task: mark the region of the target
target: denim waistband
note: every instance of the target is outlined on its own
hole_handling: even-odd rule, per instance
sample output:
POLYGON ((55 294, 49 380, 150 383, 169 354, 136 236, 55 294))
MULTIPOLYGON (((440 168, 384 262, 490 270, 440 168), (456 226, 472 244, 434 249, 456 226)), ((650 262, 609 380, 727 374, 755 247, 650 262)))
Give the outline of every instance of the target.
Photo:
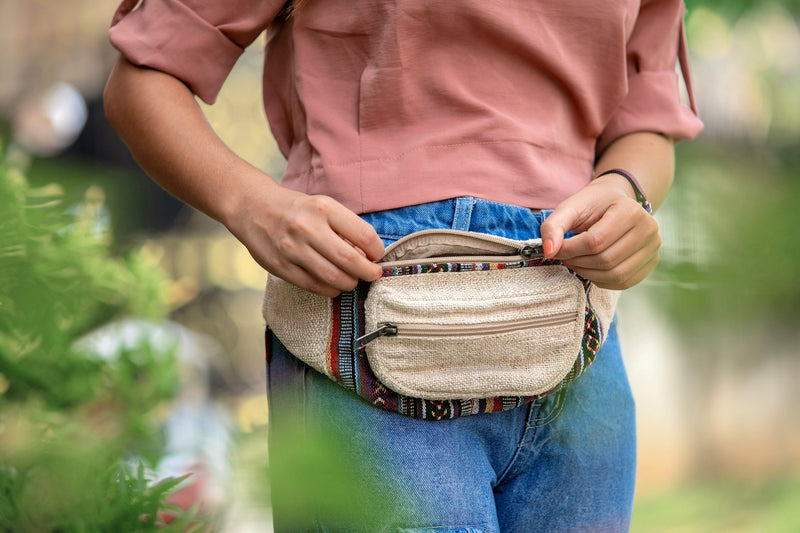
POLYGON ((539 227, 552 210, 535 211, 523 207, 495 202, 468 196, 455 198, 382 211, 362 214, 361 217, 373 226, 386 245, 410 233, 427 229, 452 229, 485 233, 520 240, 536 238, 540 237, 539 227))

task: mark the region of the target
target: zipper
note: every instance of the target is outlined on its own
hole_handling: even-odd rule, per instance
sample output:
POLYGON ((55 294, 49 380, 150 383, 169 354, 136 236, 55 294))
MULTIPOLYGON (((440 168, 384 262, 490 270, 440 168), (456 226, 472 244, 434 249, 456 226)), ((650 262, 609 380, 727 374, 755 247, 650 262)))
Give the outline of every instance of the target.
POLYGON ((519 255, 527 259, 544 256, 543 247, 541 244, 525 244, 519 251, 519 255))
POLYGON ((543 317, 533 317, 493 323, 459 324, 397 324, 388 322, 380 323, 376 329, 356 339, 356 345, 359 350, 382 336, 392 337, 397 336, 408 338, 435 337, 452 337, 501 334, 522 330, 568 324, 577 318, 578 312, 564 312, 543 317))
POLYGON ((526 244, 516 250, 516 255, 473 255, 445 256, 425 258, 420 258, 392 261, 377 263, 385 268, 399 267, 422 264, 445 263, 514 263, 536 258, 541 258, 544 256, 542 246, 538 244, 526 244))
POLYGON ((398 332, 398 328, 397 325, 390 323, 381 323, 377 329, 367 334, 356 339, 356 345, 358 350, 377 339, 384 336, 396 336, 398 332))
MULTIPOLYGON (((456 230, 440 229, 429 229, 410 234, 393 243, 387 247, 384 254, 385 258, 392 257, 396 249, 404 247, 413 242, 434 242, 440 244, 456 243, 457 246, 473 248, 479 253, 472 254, 473 260, 491 257, 491 261, 495 261, 501 257, 518 255, 526 259, 543 256, 542 238, 521 241, 493 235, 456 230)), ((445 257, 423 257, 415 257, 417 263, 424 258, 428 262, 438 261, 442 263, 445 257)), ((393 265, 402 261, 409 261, 402 259, 385 263, 393 265)), ((455 258, 450 256, 445 258, 451 262, 455 258)), ((461 259, 462 255, 456 258, 461 259)))

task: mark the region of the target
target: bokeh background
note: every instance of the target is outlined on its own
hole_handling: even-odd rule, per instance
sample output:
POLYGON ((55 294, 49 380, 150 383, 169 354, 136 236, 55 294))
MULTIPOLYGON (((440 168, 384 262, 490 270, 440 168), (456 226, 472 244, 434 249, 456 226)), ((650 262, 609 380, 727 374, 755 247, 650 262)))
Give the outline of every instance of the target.
MULTIPOLYGON (((0 166, 5 198, 0 208, 0 451, 0 531, 108 531, 152 528, 168 502, 183 508, 202 504, 173 524, 178 531, 209 516, 219 531, 271 531, 265 485, 267 428, 260 301, 265 274, 221 225, 169 198, 142 173, 104 119, 100 93, 116 56, 106 37, 116 0, 1 0, 0 11, 0 166), (98 513, 98 501, 109 506, 109 491, 117 491, 118 513, 98 513), (142 504, 131 510, 124 505, 132 499, 142 504)), ((795 532, 800 530, 800 180, 800 0, 687 0, 687 24, 697 102, 706 127, 698 141, 680 144, 674 192, 657 215, 665 237, 661 265, 648 280, 625 294, 618 310, 624 349, 638 408, 640 464, 633 532, 795 532)), ((214 107, 203 106, 211 123, 238 154, 279 180, 284 162, 269 134, 259 98, 263 36, 242 56, 214 107)))

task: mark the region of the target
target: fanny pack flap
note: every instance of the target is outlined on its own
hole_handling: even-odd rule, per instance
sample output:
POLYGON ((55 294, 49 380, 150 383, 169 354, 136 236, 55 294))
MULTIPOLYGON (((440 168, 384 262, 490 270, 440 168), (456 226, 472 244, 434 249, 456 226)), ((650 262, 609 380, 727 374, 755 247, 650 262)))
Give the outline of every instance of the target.
POLYGON ((570 371, 581 353, 586 303, 586 291, 581 281, 561 265, 523 266, 518 263, 498 263, 474 265, 487 269, 429 272, 419 275, 401 275, 384 277, 372 283, 365 302, 365 334, 362 343, 373 372, 384 385, 404 395, 426 399, 469 399, 502 396, 536 396, 546 393, 558 385, 570 371))

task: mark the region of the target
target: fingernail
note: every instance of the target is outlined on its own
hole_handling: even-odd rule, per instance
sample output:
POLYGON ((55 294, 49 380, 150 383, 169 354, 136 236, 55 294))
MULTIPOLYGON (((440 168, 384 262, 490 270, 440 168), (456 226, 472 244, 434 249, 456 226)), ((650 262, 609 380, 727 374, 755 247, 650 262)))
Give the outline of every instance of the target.
POLYGON ((549 257, 552 256, 554 248, 554 243, 550 240, 548 239, 543 241, 543 249, 545 257, 549 257))

